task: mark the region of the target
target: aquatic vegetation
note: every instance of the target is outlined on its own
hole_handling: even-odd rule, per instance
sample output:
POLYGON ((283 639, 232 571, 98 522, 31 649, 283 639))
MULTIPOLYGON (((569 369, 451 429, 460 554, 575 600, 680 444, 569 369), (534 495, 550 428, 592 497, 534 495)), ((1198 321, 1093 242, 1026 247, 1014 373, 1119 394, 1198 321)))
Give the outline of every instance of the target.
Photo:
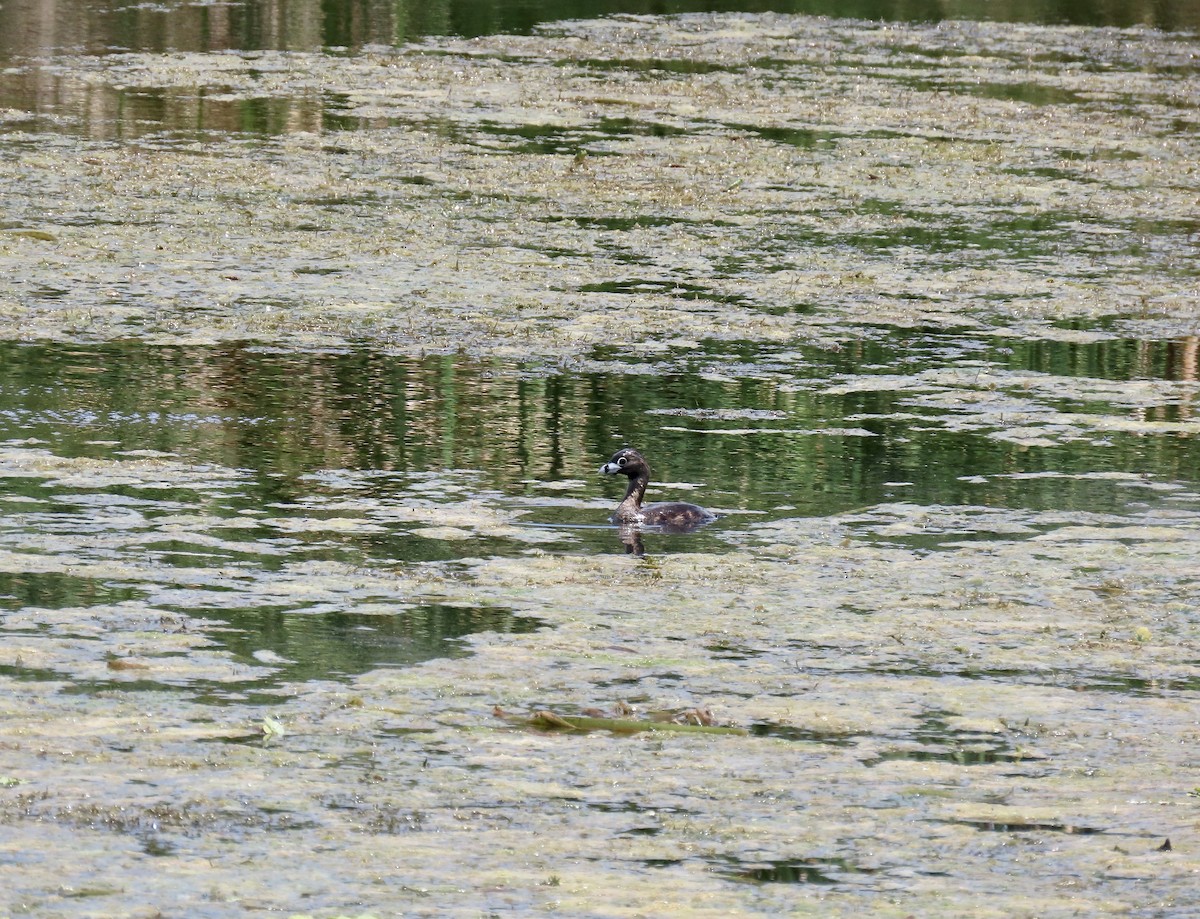
POLYGON ((558 713, 545 709, 539 710, 527 716, 516 715, 498 708, 493 711, 495 716, 514 726, 545 730, 558 730, 575 732, 606 731, 618 734, 630 734, 644 732, 695 733, 747 735, 747 731, 740 728, 714 724, 711 712, 693 708, 676 714, 669 718, 640 719, 629 717, 633 713, 631 709, 623 713, 625 717, 613 717, 599 710, 589 709, 582 713, 558 713))
POLYGON ((0 827, 13 842, 0 864, 0 912, 66 915, 133 912, 362 914, 1053 915, 1183 910, 1195 894, 1194 816, 1200 540, 1197 398, 1195 36, 1154 31, 960 22, 907 24, 739 14, 561 23, 530 35, 437 40, 357 52, 65 53, 17 64, 89 103, 68 115, 0 112, 0 611, 0 827), (592 471, 617 441, 655 442, 679 488, 702 483, 722 519, 697 535, 646 534, 645 557, 626 555, 592 471))
MULTIPOLYGON (((0 239, 0 330, 11 336, 141 337, 160 342, 215 342, 250 337, 317 349, 362 342, 409 353, 463 349, 475 354, 581 361, 600 343, 638 357, 674 343, 714 340, 845 343, 863 334, 862 326, 950 326, 1026 338, 1061 336, 1046 320, 1120 318, 1131 337, 1194 334, 1194 278, 1186 270, 1194 227, 1194 75, 1187 38, 1145 30, 1085 30, 999 23, 877 24, 759 16, 751 19, 604 20, 525 37, 498 36, 342 56, 290 52, 131 54, 67 59, 70 77, 116 97, 146 93, 208 129, 198 137, 176 127, 124 147, 67 135, 51 146, 28 144, 36 135, 8 134, 15 155, 2 165, 5 210, 23 224, 0 239), (302 114, 334 97, 342 130, 230 136, 224 105, 267 98, 302 114), (644 70, 636 62, 661 59, 716 64, 710 71, 644 70), (1034 85, 1062 89, 1059 98, 982 89, 1034 85)), ((144 127, 97 125, 137 133, 144 127)))

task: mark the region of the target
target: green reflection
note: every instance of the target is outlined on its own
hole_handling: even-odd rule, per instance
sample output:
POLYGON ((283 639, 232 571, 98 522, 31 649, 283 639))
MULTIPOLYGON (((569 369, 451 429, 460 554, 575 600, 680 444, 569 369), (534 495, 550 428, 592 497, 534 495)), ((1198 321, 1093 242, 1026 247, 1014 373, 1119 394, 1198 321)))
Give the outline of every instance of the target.
POLYGON ((934 21, 957 19, 1123 26, 1141 24, 1168 30, 1196 28, 1200 23, 1200 7, 1192 0, 1131 0, 1101 4, 1072 0, 725 0, 433 0, 421 3, 374 0, 309 0, 300 3, 263 0, 234 4, 129 4, 119 0, 69 0, 44 11, 35 0, 18 0, 0 5, 0 58, 76 48, 95 54, 116 51, 316 50, 402 44, 433 35, 477 36, 500 33, 527 33, 548 22, 623 14, 670 14, 704 12, 771 12, 855 18, 873 21, 934 21))
MULTIPOLYGON (((986 503, 1012 507, 1080 509, 1127 500, 1107 482, 1081 479, 992 479, 983 483, 963 478, 1044 472, 1137 472, 1168 481, 1194 482, 1200 475, 1191 439, 1178 435, 1111 432, 1030 447, 989 436, 1005 427, 1003 415, 960 424, 961 410, 924 404, 946 386, 864 386, 876 374, 905 376, 976 361, 982 371, 1042 374, 1067 380, 1190 380, 1197 372, 1197 341, 1099 340, 1088 344, 999 339, 919 329, 852 342, 837 352, 792 348, 785 363, 760 345, 728 342, 672 354, 643 374, 622 373, 626 355, 598 350, 596 372, 568 374, 449 356, 409 359, 364 351, 333 355, 263 353, 246 347, 182 348, 121 343, 90 347, 0 344, 0 439, 41 439, 59 456, 121 457, 122 451, 150 449, 247 473, 236 487, 206 499, 225 513, 306 498, 315 486, 303 477, 318 470, 366 470, 397 475, 473 469, 473 487, 516 499, 544 494, 540 483, 572 478, 588 484, 580 497, 616 499, 616 485, 595 478, 595 467, 618 446, 632 443, 647 452, 659 481, 700 483, 694 497, 710 505, 768 513, 785 506, 800 515, 832 514, 894 498, 934 504, 986 503), (843 392, 838 381, 858 378, 864 382, 843 392)), ((1191 398, 1125 405, 1121 389, 1031 392, 1023 375, 1010 388, 1028 412, 1060 412, 1067 421, 1097 416, 1171 422, 1190 418, 1191 398)), ((398 546, 387 536, 364 536, 392 557, 445 557, 409 536, 398 546)), ((533 521, 599 525, 604 515, 565 508, 532 511, 533 521)), ((362 482, 365 493, 389 497, 404 483, 378 475, 362 482)), ((5 486, 8 493, 45 497, 40 486, 18 478, 5 486)), ((990 395, 997 386, 965 379, 963 392, 990 395)))
POLYGON ((0 572, 0 610, 13 610, 28 606, 51 609, 88 606, 137 599, 142 593, 134 588, 100 583, 93 579, 55 572, 30 572, 24 573, 0 572))
POLYGON ((468 649, 458 640, 478 632, 530 633, 543 626, 541 621, 502 609, 428 604, 388 615, 361 615, 350 613, 302 614, 255 609, 232 613, 224 610, 220 615, 238 632, 220 634, 220 643, 251 663, 264 651, 271 651, 283 659, 273 666, 281 668, 270 681, 338 678, 359 674, 375 668, 409 666, 431 658, 464 656, 468 649))

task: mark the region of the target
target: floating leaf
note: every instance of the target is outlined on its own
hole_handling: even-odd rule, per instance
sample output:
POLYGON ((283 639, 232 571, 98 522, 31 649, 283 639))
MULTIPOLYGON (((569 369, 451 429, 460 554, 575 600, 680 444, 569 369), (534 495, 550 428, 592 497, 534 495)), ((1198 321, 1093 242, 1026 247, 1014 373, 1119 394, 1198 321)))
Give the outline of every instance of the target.
POLYGON ((57 237, 53 234, 47 231, 27 229, 11 230, 12 235, 43 241, 56 241, 57 237))
POLYGON ((748 731, 734 727, 720 727, 709 724, 683 723, 672 721, 648 721, 625 718, 610 718, 579 715, 561 715, 549 710, 538 710, 530 716, 517 716, 506 713, 497 708, 493 713, 514 725, 542 729, 584 732, 593 731, 607 731, 624 734, 650 731, 661 732, 707 733, 745 736, 748 731))

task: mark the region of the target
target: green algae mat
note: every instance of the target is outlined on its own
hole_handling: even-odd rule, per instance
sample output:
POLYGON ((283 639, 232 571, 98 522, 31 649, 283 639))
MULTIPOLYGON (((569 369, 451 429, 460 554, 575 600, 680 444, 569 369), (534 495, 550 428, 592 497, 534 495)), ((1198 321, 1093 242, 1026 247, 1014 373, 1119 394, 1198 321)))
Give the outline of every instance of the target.
POLYGON ((769 15, 704 15, 561 22, 527 35, 437 39, 345 51, 50 53, 10 59, 3 79, 52 84, 54 105, 0 110, 0 916, 973 916, 1190 916, 1196 914, 1200 803, 1200 536, 1197 36, 1155 30, 960 22, 920 25, 769 15), (696 500, 722 516, 695 535, 645 534, 645 555, 630 554, 606 519, 620 494, 595 468, 624 442, 645 449, 656 471, 651 497, 696 500))

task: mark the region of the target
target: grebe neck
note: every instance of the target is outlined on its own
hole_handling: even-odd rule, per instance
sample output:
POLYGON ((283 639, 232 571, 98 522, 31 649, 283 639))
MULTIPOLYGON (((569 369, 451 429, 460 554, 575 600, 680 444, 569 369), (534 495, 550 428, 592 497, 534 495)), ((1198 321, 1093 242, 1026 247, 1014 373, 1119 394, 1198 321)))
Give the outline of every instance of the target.
POLYGON ((643 502, 644 494, 648 485, 649 476, 648 471, 630 478, 626 494, 616 511, 616 516, 624 518, 637 517, 643 502))

